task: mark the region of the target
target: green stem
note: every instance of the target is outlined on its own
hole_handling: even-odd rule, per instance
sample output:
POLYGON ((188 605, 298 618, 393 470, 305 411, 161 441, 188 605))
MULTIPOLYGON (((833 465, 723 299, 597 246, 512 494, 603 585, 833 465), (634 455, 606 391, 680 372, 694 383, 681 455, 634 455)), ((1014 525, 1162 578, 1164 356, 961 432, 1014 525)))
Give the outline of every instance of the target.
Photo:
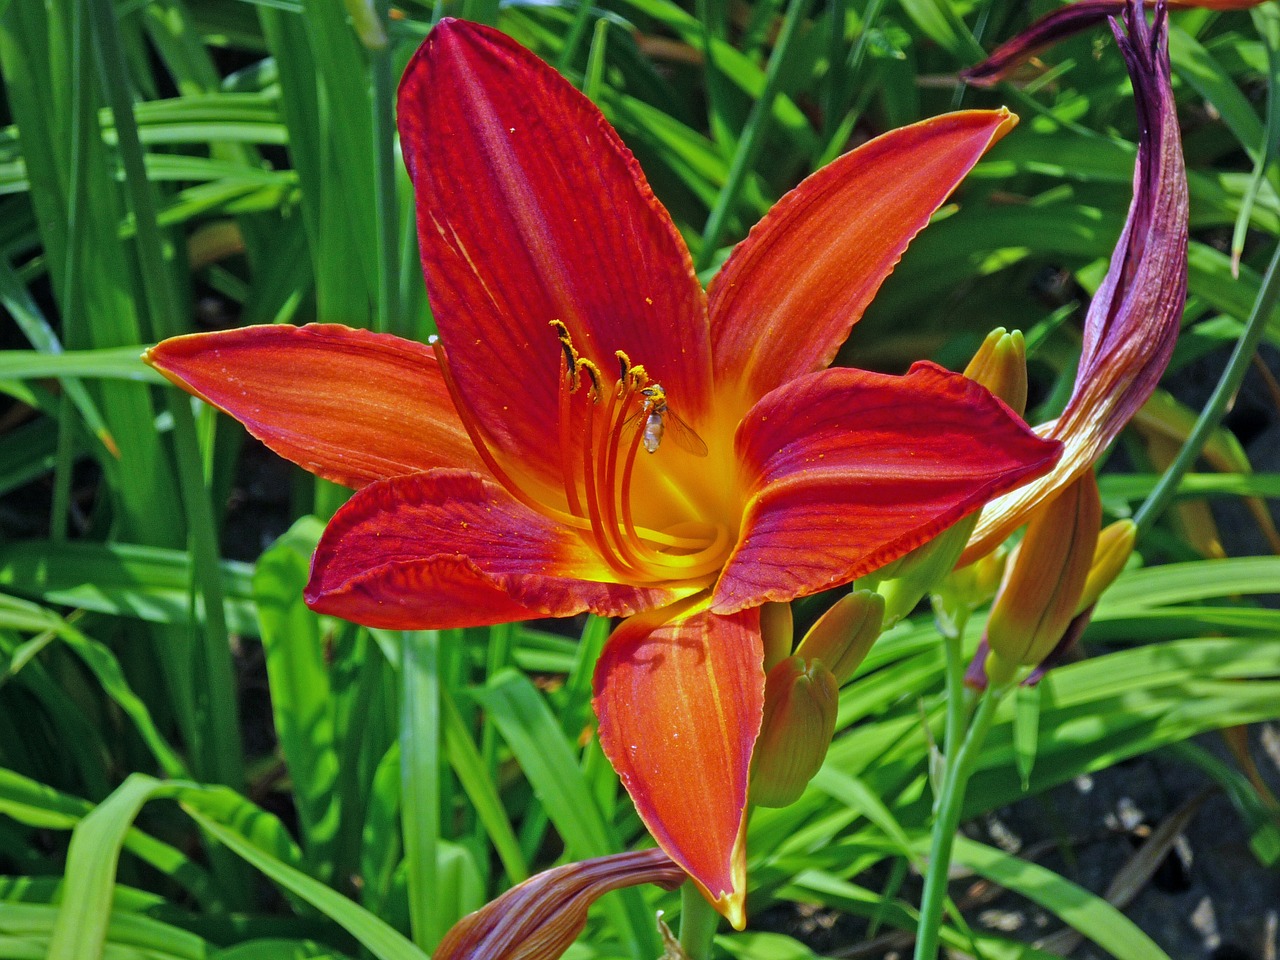
POLYGON ((681 889, 682 901, 679 942, 689 960, 708 960, 711 954, 711 944, 719 922, 719 915, 691 881, 687 881, 681 889))
POLYGON ((962 648, 962 641, 965 623, 961 620, 952 626, 939 623, 938 628, 944 640, 945 662, 945 700, 944 757, 951 758, 957 754, 967 718, 967 701, 964 683, 965 666, 962 648))
POLYGON ((924 881, 914 958, 918 960, 934 960, 937 955, 942 914, 955 835, 958 829, 968 782, 975 768, 984 741, 1008 686, 998 687, 992 686, 981 698, 972 722, 959 749, 953 757, 948 756, 937 816, 933 827, 930 853, 924 881))
POLYGON ((1135 515, 1134 521, 1142 532, 1167 508, 1175 494, 1178 486, 1220 423, 1243 381, 1250 361, 1255 354, 1280 295, 1280 246, 1277 246, 1242 334, 1213 393, 1174 462, 1165 473, 1135 515))

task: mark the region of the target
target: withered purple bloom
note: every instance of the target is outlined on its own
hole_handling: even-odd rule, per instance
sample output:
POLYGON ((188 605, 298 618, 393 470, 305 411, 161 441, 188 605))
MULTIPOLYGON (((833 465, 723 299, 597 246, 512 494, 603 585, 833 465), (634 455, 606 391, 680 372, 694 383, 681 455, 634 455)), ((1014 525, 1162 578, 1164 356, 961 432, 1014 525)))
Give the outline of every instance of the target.
POLYGON ((1083 350, 1071 398, 1060 418, 1036 429, 1043 436, 1065 442, 1064 456, 1050 473, 992 502, 982 515, 960 563, 967 563, 991 551, 1039 507, 1086 471, 1153 392, 1171 357, 1187 293, 1188 194, 1168 58, 1166 7, 1158 4, 1153 24, 1148 24, 1140 0, 1130 0, 1124 14, 1124 31, 1113 19, 1112 26, 1132 80, 1139 127, 1138 153, 1134 179, 1134 197, 1104 281, 1093 298, 1085 320, 1083 350))
MULTIPOLYGON (((1126 8, 1127 0, 1080 0, 1052 11, 1036 21, 1024 31, 1000 46, 983 62, 960 72, 961 79, 973 86, 989 87, 1007 78, 1012 71, 1039 52, 1075 34, 1094 27, 1109 18, 1120 16, 1126 8)), ((1168 0, 1169 7, 1201 7, 1218 10, 1246 9, 1260 4, 1264 0, 1168 0)))
POLYGON ((688 875, 659 849, 646 849, 572 863, 543 872, 514 887, 479 910, 461 919, 446 935, 433 955, 436 960, 549 960, 561 956, 583 930, 589 906, 606 893, 629 886, 652 882, 670 890, 680 885, 688 875))

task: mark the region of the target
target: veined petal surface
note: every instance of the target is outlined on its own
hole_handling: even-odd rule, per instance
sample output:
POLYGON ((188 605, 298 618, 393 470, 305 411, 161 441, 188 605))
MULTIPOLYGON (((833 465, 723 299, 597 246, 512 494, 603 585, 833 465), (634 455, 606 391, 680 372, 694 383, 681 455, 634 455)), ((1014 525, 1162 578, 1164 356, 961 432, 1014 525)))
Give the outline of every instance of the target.
POLYGON ((695 609, 657 612, 627 620, 611 636, 596 667, 594 706, 598 717, 601 744, 633 800, 642 819, 662 849, 690 874, 714 905, 740 930, 744 921, 746 800, 751 755, 761 724, 764 685, 763 654, 758 608, 723 617, 695 609))
POLYGON ((249 432, 281 456, 326 479, 357 489, 373 481, 439 467, 483 470, 445 388, 435 357, 425 346, 396 337, 333 324, 314 324, 301 327, 279 324, 181 336, 167 340, 147 351, 144 359, 176 384, 243 422, 249 432))
POLYGON ((693 589, 635 588, 613 582, 596 553, 582 543, 573 530, 518 503, 496 482, 465 471, 437 470, 376 483, 363 488, 336 513, 323 534, 314 557, 305 599, 313 609, 371 626, 405 629, 426 629, 490 624, 531 617, 573 615, 587 610, 606 616, 623 616, 673 602, 693 589))
POLYGON ((780 200, 733 253, 710 287, 711 337, 718 390, 739 387, 747 406, 787 380, 827 367, 856 322, 911 241, 981 156, 1014 125, 1016 119, 1004 111, 966 111, 939 116, 883 134, 816 172, 780 200))
POLYGON ((1007 407, 975 382, 929 363, 917 363, 904 377, 840 368, 809 375, 776 390, 755 406, 738 431, 737 448, 753 488, 739 541, 716 588, 713 609, 725 614, 767 601, 784 601, 850 581, 917 547, 997 495, 1047 471, 1057 459, 1062 445, 1036 437, 1007 407))
POLYGON ((405 158, 415 189, 420 247, 431 304, 462 395, 502 452, 535 474, 558 483, 560 475, 555 426, 561 348, 549 322, 565 323, 579 353, 596 364, 611 385, 618 371, 617 350, 623 350, 676 398, 683 417, 696 424, 706 408, 711 379, 705 300, 683 240, 648 185, 636 161, 595 106, 542 61, 502 33, 474 24, 445 19, 434 29, 407 68, 399 91, 399 125, 405 158))

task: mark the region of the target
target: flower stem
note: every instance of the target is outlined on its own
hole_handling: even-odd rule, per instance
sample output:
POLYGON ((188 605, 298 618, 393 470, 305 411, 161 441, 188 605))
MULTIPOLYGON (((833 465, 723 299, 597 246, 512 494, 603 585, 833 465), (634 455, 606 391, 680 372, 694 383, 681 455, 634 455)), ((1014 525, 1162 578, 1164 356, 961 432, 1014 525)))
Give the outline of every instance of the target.
POLYGON ((943 748, 945 757, 952 758, 958 750, 968 716, 969 703, 964 682, 965 667, 962 645, 966 616, 944 623, 939 617, 935 622, 944 642, 945 658, 945 722, 943 748))
POLYGON ((687 881, 681 889, 680 944, 688 960, 709 960, 712 941, 719 922, 719 915, 691 881, 687 881))
POLYGON ((947 757, 937 814, 934 825, 917 930, 915 960, 934 960, 937 954, 943 906, 945 900, 952 850, 959 823, 968 782, 974 770, 983 744, 1008 685, 992 685, 981 698, 975 714, 962 743, 954 756, 947 757))

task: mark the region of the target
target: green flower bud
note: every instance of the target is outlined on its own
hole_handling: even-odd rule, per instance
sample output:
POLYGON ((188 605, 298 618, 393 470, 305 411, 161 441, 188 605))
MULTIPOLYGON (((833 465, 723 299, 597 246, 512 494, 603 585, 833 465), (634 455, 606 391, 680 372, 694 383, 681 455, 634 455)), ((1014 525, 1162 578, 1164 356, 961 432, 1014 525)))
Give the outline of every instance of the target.
POLYGON ((885 607, 884 598, 874 591, 858 590, 843 597, 824 613, 805 635, 795 653, 804 660, 819 661, 833 673, 837 686, 842 686, 850 680, 881 632, 885 607))
POLYGON ((835 730, 838 701, 838 687, 833 673, 821 663, 792 656, 775 666, 766 677, 764 712, 761 731, 753 754, 750 793, 751 800, 762 807, 785 807, 797 800, 824 760, 835 730))
POLYGON ((997 328, 989 334, 964 371, 965 376, 981 384, 1005 403, 1020 416, 1024 413, 1027 399, 1028 383, 1025 342, 1021 331, 1006 332, 1004 328, 997 328))

